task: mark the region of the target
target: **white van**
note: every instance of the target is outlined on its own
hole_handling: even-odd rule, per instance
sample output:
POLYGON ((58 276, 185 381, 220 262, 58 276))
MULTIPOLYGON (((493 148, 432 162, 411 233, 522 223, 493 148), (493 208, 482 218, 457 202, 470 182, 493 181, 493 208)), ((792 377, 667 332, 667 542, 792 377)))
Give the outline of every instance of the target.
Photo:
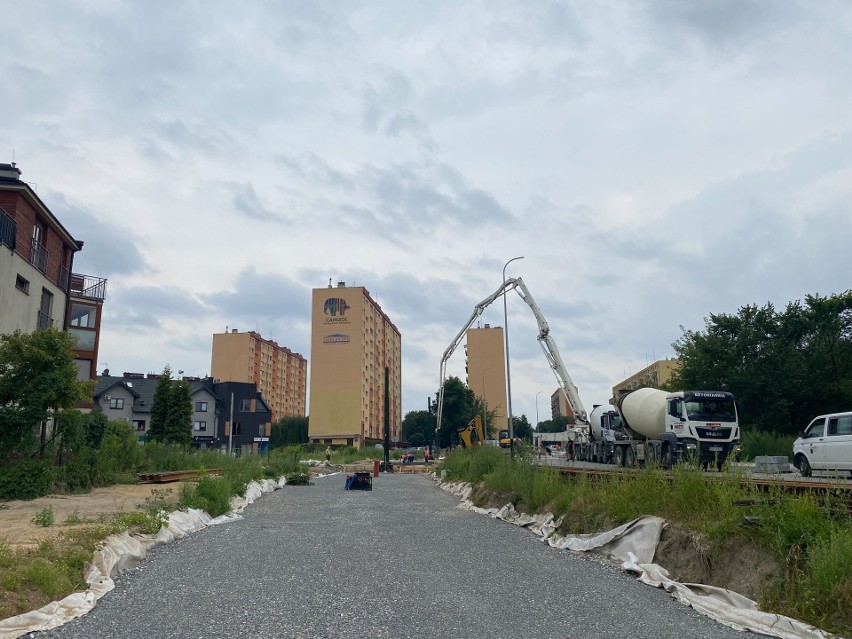
POLYGON ((810 476, 813 470, 852 472, 852 411, 819 416, 812 421, 793 444, 793 462, 804 477, 810 476))

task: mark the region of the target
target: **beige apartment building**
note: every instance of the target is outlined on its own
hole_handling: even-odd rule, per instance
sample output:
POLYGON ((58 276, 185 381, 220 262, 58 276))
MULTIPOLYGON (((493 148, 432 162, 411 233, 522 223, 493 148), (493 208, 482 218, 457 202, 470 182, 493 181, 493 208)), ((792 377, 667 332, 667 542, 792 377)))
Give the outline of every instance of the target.
POLYGON ((551 419, 561 416, 565 417, 574 418, 575 415, 571 406, 567 400, 565 393, 560 387, 550 396, 551 414, 551 419))
POLYGON ((364 287, 347 287, 345 282, 338 282, 337 287, 314 289, 312 295, 312 317, 309 436, 312 442, 355 446, 359 448, 384 441, 385 403, 385 369, 388 370, 388 400, 389 432, 391 444, 401 442, 401 333, 364 287))
POLYGON ((664 360, 659 360, 637 372, 613 387, 613 400, 617 400, 624 393, 644 387, 658 388, 669 381, 675 371, 679 370, 680 366, 679 360, 675 359, 666 359, 664 360))
POLYGON ((307 380, 307 360, 300 354, 278 345, 275 341, 264 338, 254 331, 242 332, 236 329, 213 335, 211 370, 211 377, 222 382, 254 382, 272 411, 272 423, 286 416, 305 417, 307 380))
POLYGON ((496 411, 492 423, 487 424, 488 429, 495 438, 496 430, 508 428, 506 405, 507 398, 504 347, 504 333, 502 327, 485 326, 468 329, 466 336, 466 356, 467 386, 476 396, 485 400, 487 412, 496 411))

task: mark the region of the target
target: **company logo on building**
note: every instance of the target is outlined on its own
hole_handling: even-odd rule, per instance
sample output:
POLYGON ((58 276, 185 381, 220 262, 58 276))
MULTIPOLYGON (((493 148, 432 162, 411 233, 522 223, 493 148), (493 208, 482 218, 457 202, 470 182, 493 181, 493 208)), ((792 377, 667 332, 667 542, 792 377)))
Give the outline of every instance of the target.
POLYGON ((338 324, 349 323, 349 320, 345 316, 346 311, 350 309, 350 307, 343 298, 328 298, 324 304, 323 311, 326 316, 325 321, 326 324, 338 324))
POLYGON ((327 335, 323 337, 323 344, 333 344, 350 343, 350 336, 348 335, 336 333, 336 334, 327 335))
POLYGON ((344 316, 346 312, 350 307, 343 298, 329 298, 325 301, 324 308, 324 313, 332 317, 336 317, 337 315, 344 316))

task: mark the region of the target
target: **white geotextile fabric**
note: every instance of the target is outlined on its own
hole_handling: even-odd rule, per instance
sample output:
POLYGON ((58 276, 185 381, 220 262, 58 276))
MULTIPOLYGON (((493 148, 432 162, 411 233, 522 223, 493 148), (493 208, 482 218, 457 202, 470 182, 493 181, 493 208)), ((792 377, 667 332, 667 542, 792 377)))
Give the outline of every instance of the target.
POLYGON ((245 497, 233 496, 230 503, 231 511, 227 514, 213 518, 203 510, 191 509, 169 513, 167 523, 154 535, 124 532, 111 535, 101 542, 84 572, 84 578, 89 587, 85 592, 74 593, 57 602, 52 602, 39 609, 0 621, 0 639, 15 639, 29 632, 47 630, 57 627, 89 612, 100 598, 115 587, 113 578, 123 571, 139 565, 150 549, 159 544, 169 543, 209 526, 230 522, 242 518, 239 514, 245 507, 266 494, 286 485, 286 479, 282 477, 277 480, 265 479, 259 482, 253 481, 247 485, 245 497))
POLYGON ((670 579, 666 570, 652 561, 666 521, 658 517, 643 516, 607 532, 563 537, 554 533, 561 522, 548 513, 533 516, 517 512, 511 502, 500 508, 478 508, 470 500, 472 485, 466 482, 440 483, 441 489, 462 499, 457 508, 491 516, 528 529, 555 548, 598 553, 621 565, 622 569, 638 574, 638 579, 643 583, 666 590, 677 600, 730 627, 784 639, 828 639, 834 636, 810 625, 785 616, 760 611, 754 601, 730 590, 701 584, 681 583, 670 579))

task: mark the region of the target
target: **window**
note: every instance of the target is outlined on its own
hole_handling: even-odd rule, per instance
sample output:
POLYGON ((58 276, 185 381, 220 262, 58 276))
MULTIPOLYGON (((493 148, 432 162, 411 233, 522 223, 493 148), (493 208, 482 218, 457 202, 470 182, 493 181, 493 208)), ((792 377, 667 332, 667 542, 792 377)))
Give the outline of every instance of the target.
POLYGON ((42 292, 37 325, 39 329, 43 329, 51 327, 53 324, 53 320, 51 316, 52 303, 53 299, 53 294, 46 289, 42 289, 42 292))
POLYGON ((204 401, 197 401, 195 405, 195 411, 198 412, 207 412, 208 410, 208 402, 204 401))
POLYGON ((124 398, 114 398, 110 397, 109 400, 109 408, 119 410, 124 408, 124 398))
POLYGON ((235 422, 234 425, 234 435, 238 436, 242 434, 242 427, 240 422, 235 422))
POLYGON ((828 434, 829 436, 842 435, 848 435, 852 434, 852 416, 844 416, 840 417, 835 417, 830 419, 829 423, 828 434))
POLYGON ((29 281, 20 275, 17 275, 15 284, 16 288, 26 294, 30 293, 29 292, 29 281))
POLYGON ((133 420, 132 423, 136 431, 141 432, 145 432, 146 428, 145 429, 146 424, 145 420, 133 420))
POLYGON ((78 303, 72 303, 70 315, 70 326, 82 328, 90 328, 94 329, 96 325, 97 307, 78 303))
POLYGON ((207 429, 207 422, 205 421, 195 421, 193 427, 195 431, 206 431, 207 429))
POLYGON ((241 412, 251 412, 251 399, 240 399, 239 410, 241 412))
POLYGON ((77 381, 87 381, 91 379, 92 375, 92 361, 84 359, 76 359, 75 357, 74 363, 77 369, 77 381))
POLYGON ((825 436, 825 419, 821 418, 813 422, 807 431, 806 438, 819 438, 825 436))

